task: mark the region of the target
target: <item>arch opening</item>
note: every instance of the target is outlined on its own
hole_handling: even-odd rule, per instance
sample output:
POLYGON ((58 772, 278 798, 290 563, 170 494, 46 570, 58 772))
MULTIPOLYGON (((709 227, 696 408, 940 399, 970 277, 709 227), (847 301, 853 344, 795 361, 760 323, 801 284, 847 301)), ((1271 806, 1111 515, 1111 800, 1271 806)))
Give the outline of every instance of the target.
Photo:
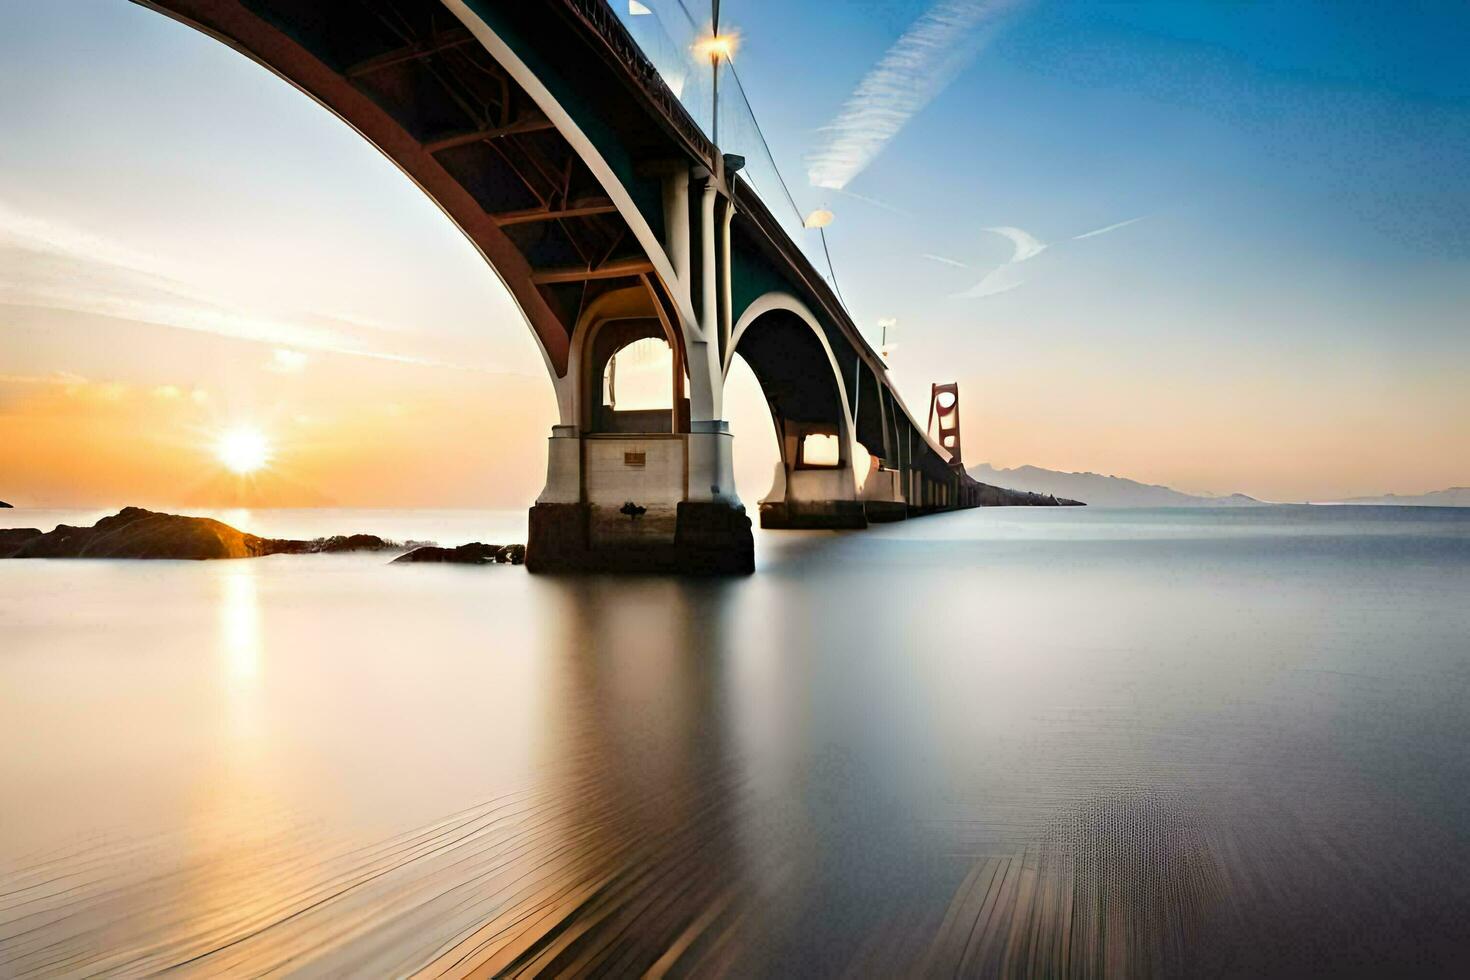
POLYGON ((593 328, 587 348, 583 404, 587 406, 586 431, 590 433, 670 433, 686 430, 689 408, 686 379, 675 350, 658 319, 645 317, 604 321, 593 328))
POLYGON ((763 528, 799 527, 830 528, 867 526, 862 504, 857 498, 851 428, 844 394, 830 352, 809 320, 789 308, 774 307, 758 313, 736 336, 734 353, 747 364, 758 383, 775 430, 779 456, 771 489, 759 503, 763 528))
POLYGON ((738 337, 735 353, 751 368, 765 396, 780 441, 782 460, 792 467, 815 466, 829 468, 845 464, 851 457, 845 445, 848 435, 845 405, 830 359, 811 327, 793 312, 777 309, 760 314, 738 337), (801 448, 808 436, 831 436, 837 444, 836 458, 828 462, 807 462, 801 448))

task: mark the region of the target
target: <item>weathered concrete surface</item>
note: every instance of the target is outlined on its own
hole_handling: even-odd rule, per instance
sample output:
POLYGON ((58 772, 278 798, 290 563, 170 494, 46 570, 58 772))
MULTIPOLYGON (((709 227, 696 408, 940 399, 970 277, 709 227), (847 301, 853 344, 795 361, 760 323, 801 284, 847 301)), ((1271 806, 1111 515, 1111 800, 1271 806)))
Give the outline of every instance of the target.
POLYGON ((751 522, 744 509, 721 501, 681 501, 674 507, 672 541, 663 533, 639 541, 630 529, 626 536, 610 536, 604 523, 616 520, 632 525, 649 517, 624 515, 605 507, 597 512, 588 504, 540 503, 530 509, 526 567, 534 573, 589 572, 675 573, 699 575, 750 574, 754 569, 754 549, 751 522))
POLYGON ((908 504, 901 500, 894 501, 882 500, 863 500, 866 517, 869 523, 885 523, 906 520, 908 516, 908 504))
POLYGON ((762 501, 759 507, 761 527, 767 529, 821 529, 834 530, 867 528, 868 520, 864 502, 856 499, 814 500, 787 499, 780 501, 762 501))

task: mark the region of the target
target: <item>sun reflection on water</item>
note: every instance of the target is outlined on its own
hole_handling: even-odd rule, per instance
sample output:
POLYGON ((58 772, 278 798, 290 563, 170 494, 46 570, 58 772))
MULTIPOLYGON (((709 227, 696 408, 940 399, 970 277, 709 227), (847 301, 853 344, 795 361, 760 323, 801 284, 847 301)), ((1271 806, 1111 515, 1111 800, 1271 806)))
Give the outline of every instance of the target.
POLYGON ((254 680, 259 672, 262 646, 255 570, 248 561, 231 562, 220 569, 222 592, 219 617, 220 627, 220 648, 227 678, 235 684, 254 680))

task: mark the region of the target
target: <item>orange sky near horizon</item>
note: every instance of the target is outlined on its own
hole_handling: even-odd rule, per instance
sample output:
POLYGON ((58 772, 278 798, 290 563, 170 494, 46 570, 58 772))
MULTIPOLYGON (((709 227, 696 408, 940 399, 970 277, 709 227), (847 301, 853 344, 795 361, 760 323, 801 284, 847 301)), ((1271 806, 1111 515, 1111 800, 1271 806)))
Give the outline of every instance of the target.
MULTIPOLYGON (((20 506, 238 506, 529 507, 544 481, 546 436, 555 418, 554 398, 546 378, 340 353, 303 351, 165 326, 0 306, 0 337, 27 370, 0 375, 0 497, 20 506), (271 440, 274 458, 266 471, 245 479, 228 472, 213 453, 219 433, 240 425, 257 427, 271 440)), ((1324 370, 1310 390, 1258 374, 1223 392, 1201 385, 1187 417, 1158 410, 1197 384, 1185 369, 1136 380, 1126 404, 1114 398, 1121 366, 1087 352, 1061 361, 1012 351, 1005 369, 962 385, 966 444, 997 466, 1034 465, 1109 473, 1201 491, 1241 492, 1276 501, 1323 499, 1389 490, 1411 494, 1464 482, 1463 460, 1440 447, 1470 444, 1470 424, 1457 371, 1342 364, 1324 370), (1363 409, 1347 417, 1335 406, 1356 396, 1363 409), (1404 473, 1404 481, 1384 487, 1383 472, 1404 473)), ((732 382, 729 413, 736 434, 738 483, 748 505, 764 493, 775 458, 774 436, 753 377, 741 364, 732 382)), ((921 390, 897 369, 904 391, 921 390)), ((499 332, 526 330, 520 323, 501 323, 499 332)), ((1231 370, 1222 360, 1197 371, 1231 370)))

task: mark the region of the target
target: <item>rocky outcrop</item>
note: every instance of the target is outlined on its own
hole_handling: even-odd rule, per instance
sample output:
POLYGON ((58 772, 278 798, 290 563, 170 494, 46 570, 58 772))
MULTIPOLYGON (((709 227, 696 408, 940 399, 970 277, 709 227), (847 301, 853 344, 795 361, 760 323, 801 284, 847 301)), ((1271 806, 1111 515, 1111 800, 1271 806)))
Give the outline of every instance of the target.
POLYGON ((1060 498, 1050 494, 1042 494, 1008 489, 988 484, 980 483, 979 506, 1087 506, 1082 502, 1065 498, 1060 498))
POLYGON ((405 545, 370 534, 352 534, 305 540, 279 539, 264 539, 268 554, 306 554, 390 550, 417 546, 423 542, 409 542, 405 545))
POLYGON ((1007 469, 998 469, 987 463, 970 468, 969 475, 978 481, 1000 484, 1039 494, 1063 494, 1081 499, 1094 506, 1111 507, 1142 507, 1261 506, 1263 502, 1239 493, 1224 495, 1202 495, 1185 493, 1162 485, 1152 485, 1121 477, 1087 472, 1066 472, 1050 470, 1028 465, 1007 469))
POLYGON ((405 546, 374 535, 358 534, 308 540, 261 538, 212 519, 152 512, 142 508, 129 507, 88 527, 59 526, 45 534, 37 529, 11 529, 0 531, 0 558, 117 558, 199 560, 259 557, 275 554, 309 554, 360 551, 398 550, 405 546))
POLYGON ((450 563, 473 564, 506 563, 519 565, 524 563, 525 545, 495 545, 475 542, 454 548, 431 546, 421 546, 394 559, 392 563, 450 563))
POLYGON ((210 519, 157 513, 134 507, 129 507, 88 527, 76 527, 63 524, 22 544, 10 557, 17 558, 121 558, 206 559, 251 557, 268 553, 265 540, 210 519))
POLYGON ((0 530, 0 558, 10 557, 25 544, 35 538, 41 536, 43 532, 35 528, 8 528, 0 530))

